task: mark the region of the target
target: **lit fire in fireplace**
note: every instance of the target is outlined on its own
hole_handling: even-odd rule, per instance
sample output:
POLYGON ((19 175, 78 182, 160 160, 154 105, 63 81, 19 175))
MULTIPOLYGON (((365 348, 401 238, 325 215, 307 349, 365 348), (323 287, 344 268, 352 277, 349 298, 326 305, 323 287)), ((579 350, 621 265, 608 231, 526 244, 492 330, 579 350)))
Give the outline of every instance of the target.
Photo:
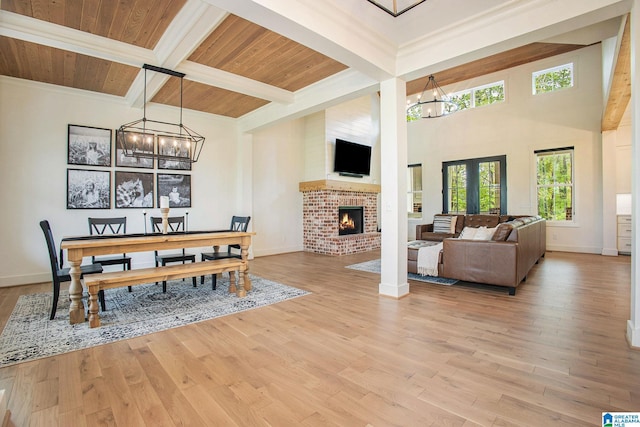
POLYGON ((339 223, 339 229, 342 230, 354 230, 355 228, 355 222, 348 213, 344 213, 339 223))

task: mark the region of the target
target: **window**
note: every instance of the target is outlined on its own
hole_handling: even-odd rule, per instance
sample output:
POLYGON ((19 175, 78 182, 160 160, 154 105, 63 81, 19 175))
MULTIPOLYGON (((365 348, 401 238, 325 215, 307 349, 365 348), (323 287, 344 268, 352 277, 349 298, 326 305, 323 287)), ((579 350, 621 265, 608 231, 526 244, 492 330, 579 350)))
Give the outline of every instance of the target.
POLYGON ((504 101, 505 100, 504 81, 497 82, 477 87, 467 90, 455 93, 451 95, 451 101, 458 105, 458 110, 463 110, 482 106, 504 101))
POLYGON ((506 213, 507 206, 506 191, 506 156, 491 157, 447 162, 443 163, 443 213, 467 214, 484 213, 493 214, 506 213))
POLYGON ((551 150, 543 150, 535 151, 536 158, 537 188, 537 197, 538 215, 548 220, 561 221, 571 221, 574 215, 573 206, 573 197, 574 193, 573 188, 573 147, 569 147, 551 150))
POLYGON ((414 164, 408 166, 408 174, 407 178, 408 186, 407 209, 409 218, 422 218, 422 164, 414 164))
POLYGON ((566 88, 573 87, 573 63, 570 63, 532 73, 532 85, 533 95, 537 94, 546 93, 566 88))

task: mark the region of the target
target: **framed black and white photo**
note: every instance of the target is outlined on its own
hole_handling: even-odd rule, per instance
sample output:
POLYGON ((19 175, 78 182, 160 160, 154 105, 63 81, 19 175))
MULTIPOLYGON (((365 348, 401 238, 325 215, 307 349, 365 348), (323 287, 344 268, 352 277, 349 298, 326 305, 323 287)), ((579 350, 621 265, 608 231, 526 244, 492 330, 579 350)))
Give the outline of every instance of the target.
POLYGON ((75 125, 68 124, 68 164, 75 165, 104 166, 108 167, 111 166, 111 140, 112 133, 111 129, 107 129, 75 125))
POLYGON ((110 209, 111 181, 111 171, 91 170, 67 169, 67 209, 110 209))
POLYGON ((186 207, 191 207, 191 175, 169 174, 157 173, 157 193, 158 205, 161 196, 169 196, 169 208, 186 207))
POLYGON ((116 132, 116 167, 129 167, 153 169, 154 165, 154 161, 153 157, 154 153, 155 135, 150 133, 145 134, 134 132, 124 132, 124 137, 126 141, 127 147, 131 147, 136 146, 137 149, 144 154, 148 154, 151 157, 142 157, 126 156, 120 140, 120 134, 116 132))
POLYGON ((158 135, 158 154, 161 156, 171 156, 171 159, 159 158, 158 163, 158 168, 161 169, 184 170, 191 170, 191 163, 190 159, 191 151, 191 144, 189 139, 185 138, 163 135, 158 135))
POLYGON ((115 208, 152 208, 154 205, 153 173, 132 172, 120 171, 115 171, 115 208))

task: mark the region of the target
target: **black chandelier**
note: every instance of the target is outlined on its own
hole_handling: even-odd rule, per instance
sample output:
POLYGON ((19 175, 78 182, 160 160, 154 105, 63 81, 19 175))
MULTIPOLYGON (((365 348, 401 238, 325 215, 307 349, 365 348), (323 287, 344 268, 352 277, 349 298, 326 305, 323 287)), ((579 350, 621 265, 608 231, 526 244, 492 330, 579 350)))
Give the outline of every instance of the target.
POLYGON ((434 76, 430 75, 426 84, 421 94, 418 98, 417 102, 411 105, 407 109, 407 115, 411 117, 434 118, 441 117, 456 112, 459 106, 448 97, 436 82, 434 76))
POLYGON ((171 70, 146 64, 144 64, 144 91, 143 118, 123 125, 116 132, 117 142, 125 157, 131 157, 193 163, 197 162, 206 138, 182 124, 183 102, 183 79, 185 74, 171 70), (147 119, 146 111, 147 70, 161 73, 180 78, 180 110, 179 123, 172 123, 147 119))

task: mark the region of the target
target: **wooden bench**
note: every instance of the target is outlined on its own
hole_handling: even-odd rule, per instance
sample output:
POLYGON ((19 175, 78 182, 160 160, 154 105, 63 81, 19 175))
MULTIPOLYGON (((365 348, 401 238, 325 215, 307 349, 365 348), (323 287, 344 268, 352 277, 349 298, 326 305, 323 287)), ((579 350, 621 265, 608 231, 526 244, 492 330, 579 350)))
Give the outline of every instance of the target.
MULTIPOLYGON (((99 291, 109 289, 147 283, 158 282, 210 274, 214 275, 219 273, 232 272, 238 272, 239 281, 237 287, 235 274, 230 274, 229 293, 233 292, 239 297, 246 297, 246 289, 242 272, 246 269, 241 259, 228 258, 216 260, 157 267, 111 272, 93 275, 85 276, 83 280, 89 292, 89 315, 90 327, 96 327, 100 325, 97 307, 97 296, 99 291)), ((211 287, 215 288, 215 280, 211 287)))

